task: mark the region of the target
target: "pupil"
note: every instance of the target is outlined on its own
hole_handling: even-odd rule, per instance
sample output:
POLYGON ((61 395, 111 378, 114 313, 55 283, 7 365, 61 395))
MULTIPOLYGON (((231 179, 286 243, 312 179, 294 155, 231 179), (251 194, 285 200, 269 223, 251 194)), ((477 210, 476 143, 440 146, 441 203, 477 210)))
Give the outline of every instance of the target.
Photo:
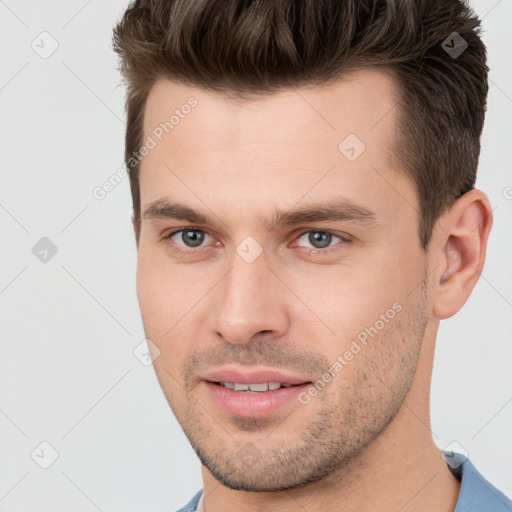
POLYGON ((312 232, 309 236, 309 240, 312 245, 316 248, 323 248, 329 246, 332 236, 330 233, 322 232, 312 232))
POLYGON ((185 244, 194 247, 200 246, 204 238, 204 233, 202 233, 198 231, 194 231, 190 230, 191 231, 184 231, 182 234, 182 239, 185 244))

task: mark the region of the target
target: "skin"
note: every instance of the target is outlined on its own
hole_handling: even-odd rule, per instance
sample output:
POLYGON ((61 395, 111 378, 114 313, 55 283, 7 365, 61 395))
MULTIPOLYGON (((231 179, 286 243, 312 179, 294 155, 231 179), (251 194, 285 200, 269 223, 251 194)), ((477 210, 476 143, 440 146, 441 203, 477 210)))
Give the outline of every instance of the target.
POLYGON ((286 91, 252 101, 239 101, 162 79, 153 86, 148 99, 144 124, 146 136, 192 95, 199 103, 142 161, 140 178, 142 211, 161 197, 197 209, 211 220, 200 225, 173 218, 143 219, 138 245, 137 292, 146 335, 154 344, 154 367, 165 396, 202 463, 205 505, 208 512, 231 510, 258 511, 453 511, 461 486, 449 470, 431 436, 429 412, 429 394, 436 335, 440 320, 454 315, 466 302, 482 270, 493 215, 487 196, 476 188, 463 196, 438 220, 427 254, 421 249, 417 221, 418 201, 414 187, 393 157, 393 135, 396 131, 392 81, 380 71, 364 69, 332 84, 286 91), (371 326, 397 302, 402 307, 307 405, 294 400, 269 417, 252 419, 226 414, 210 400, 201 377, 205 372, 228 364, 284 370, 316 382, 364 329, 371 326), (322 221, 270 228, 262 219, 271 219, 276 208, 285 211, 341 197, 374 211, 376 222, 322 221), (352 163, 337 148, 351 132, 364 142, 366 150, 352 163), (250 235, 264 251, 250 264, 236 253, 237 246, 250 235), (207 233, 198 248, 180 233, 165 239, 176 230, 198 226, 207 233), (312 230, 332 233, 327 252, 308 237, 312 230), (337 236, 349 236, 351 243, 343 243, 337 236), (176 247, 191 251, 183 255, 176 247))

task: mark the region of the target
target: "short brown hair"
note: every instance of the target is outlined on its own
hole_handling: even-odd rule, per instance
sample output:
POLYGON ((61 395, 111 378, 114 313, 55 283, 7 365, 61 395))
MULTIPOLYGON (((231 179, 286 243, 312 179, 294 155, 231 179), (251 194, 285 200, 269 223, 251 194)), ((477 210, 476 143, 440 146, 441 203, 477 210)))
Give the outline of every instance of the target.
POLYGON ((126 108, 127 116, 125 159, 129 173, 133 204, 133 217, 137 240, 140 232, 140 214, 139 163, 132 159, 142 145, 144 110, 149 91, 157 79, 164 78, 242 99, 271 94, 287 88, 325 84, 363 67, 376 66, 390 73, 397 86, 397 113, 398 127, 393 150, 406 173, 415 185, 419 202, 418 222, 421 245, 426 252, 436 220, 455 200, 474 187, 480 150, 480 139, 485 116, 488 88, 485 46, 480 37, 480 20, 463 0, 138 0, 131 3, 113 32, 113 48, 120 58, 120 69, 127 86, 126 108), (459 56, 455 50, 468 46, 459 56))

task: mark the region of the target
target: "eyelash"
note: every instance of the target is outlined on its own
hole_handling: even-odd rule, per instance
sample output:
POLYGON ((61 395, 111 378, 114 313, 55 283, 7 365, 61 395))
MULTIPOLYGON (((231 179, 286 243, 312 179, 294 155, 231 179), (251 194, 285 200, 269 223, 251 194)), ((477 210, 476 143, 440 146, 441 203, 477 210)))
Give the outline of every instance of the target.
MULTIPOLYGON (((301 247, 308 255, 326 255, 339 250, 338 245, 349 245, 352 241, 350 238, 341 236, 326 230, 316 229, 308 229, 310 230, 305 230, 298 234, 294 241, 294 242, 301 238, 304 234, 311 233, 326 233, 334 236, 341 240, 333 246, 322 249, 307 248, 301 247)), ((187 227, 173 231, 164 237, 164 239, 169 240, 175 235, 187 231, 193 231, 202 233, 211 236, 206 230, 198 227, 187 227)), ((174 243, 173 244, 172 250, 181 254, 189 254, 207 249, 207 247, 200 247, 196 249, 191 248, 186 249, 174 243)))

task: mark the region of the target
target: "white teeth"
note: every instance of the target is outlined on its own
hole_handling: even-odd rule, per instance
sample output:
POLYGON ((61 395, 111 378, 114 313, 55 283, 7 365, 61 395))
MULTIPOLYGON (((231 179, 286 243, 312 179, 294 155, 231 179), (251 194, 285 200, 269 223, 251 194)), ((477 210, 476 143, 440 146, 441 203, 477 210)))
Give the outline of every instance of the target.
POLYGON ((259 392, 268 391, 269 388, 268 383, 261 383, 259 384, 249 384, 248 386, 250 391, 254 391, 259 392))
POLYGON ((258 392, 262 392, 276 390, 282 387, 291 387, 291 384, 286 384, 278 382, 259 383, 251 384, 237 383, 223 382, 219 382, 219 384, 228 389, 239 391, 258 392))

